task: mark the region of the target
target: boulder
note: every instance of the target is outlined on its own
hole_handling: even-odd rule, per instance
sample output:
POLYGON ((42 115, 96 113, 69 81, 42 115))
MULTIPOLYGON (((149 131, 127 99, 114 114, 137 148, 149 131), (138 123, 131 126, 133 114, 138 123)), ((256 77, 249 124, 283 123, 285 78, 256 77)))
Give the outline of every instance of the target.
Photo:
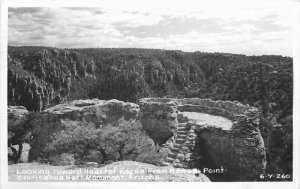
POLYGON ((8 106, 7 112, 8 114, 8 120, 9 128, 10 126, 12 127, 18 124, 19 124, 26 119, 26 117, 29 113, 27 109, 23 106, 8 106))
POLYGON ((8 106, 7 112, 8 114, 8 143, 9 145, 13 145, 24 142, 24 141, 28 139, 27 134, 28 136, 28 132, 25 131, 23 127, 27 120, 29 115, 29 113, 24 106, 8 106))

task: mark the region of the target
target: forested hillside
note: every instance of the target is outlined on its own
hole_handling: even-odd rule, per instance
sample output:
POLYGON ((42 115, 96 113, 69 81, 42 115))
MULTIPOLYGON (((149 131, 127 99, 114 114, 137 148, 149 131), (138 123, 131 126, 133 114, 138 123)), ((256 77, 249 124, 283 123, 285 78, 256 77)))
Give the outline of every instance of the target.
MULTIPOLYGON (((259 107, 266 113, 271 112, 277 114, 281 118, 292 114, 293 88, 293 69, 292 58, 279 56, 246 56, 242 55, 198 52, 190 53, 178 51, 147 49, 57 49, 46 47, 9 47, 9 88, 15 88, 16 84, 11 77, 12 71, 21 77, 30 77, 50 88, 52 87, 56 104, 60 101, 87 97, 91 98, 108 99, 115 98, 121 100, 134 102, 141 97, 157 96, 162 97, 196 97, 238 101, 259 107)), ((14 98, 9 92, 9 103, 28 106, 21 100, 16 100, 16 96, 20 96, 21 91, 14 91, 14 98)), ((45 103, 42 109, 49 105, 45 103)))

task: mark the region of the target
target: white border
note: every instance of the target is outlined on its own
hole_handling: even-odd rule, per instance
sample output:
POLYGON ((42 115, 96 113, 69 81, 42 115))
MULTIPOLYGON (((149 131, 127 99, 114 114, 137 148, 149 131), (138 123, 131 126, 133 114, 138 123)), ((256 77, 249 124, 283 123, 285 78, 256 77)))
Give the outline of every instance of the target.
MULTIPOLYGON (((299 163, 299 159, 300 155, 299 150, 299 126, 300 121, 299 112, 300 102, 299 97, 300 91, 300 87, 299 83, 300 79, 300 14, 300 3, 295 1, 294 2, 297 15, 297 19, 295 19, 293 56, 294 60, 294 121, 293 142, 294 153, 293 182, 237 182, 191 183, 173 183, 169 182, 165 183, 128 183, 130 182, 122 183, 105 183, 87 182, 79 183, 81 182, 59 183, 53 182, 49 183, 45 182, 26 182, 7 182, 8 178, 7 153, 6 151, 7 147, 7 43, 7 31, 8 7, 86 7, 90 5, 90 7, 100 6, 106 1, 86 0, 76 0, 76 4, 74 1, 60 0, 45 0, 41 1, 35 0, 11 0, 2 2, 1 7, 1 40, 0 85, 0 93, 1 97, 0 104, 0 108, 1 150, 1 154, 0 158, 1 162, 1 188, 29 188, 31 189, 45 187, 53 188, 60 187, 93 188, 97 187, 108 188, 128 188, 132 189, 133 187, 154 188, 180 188, 208 188, 215 187, 227 189, 240 188, 263 188, 267 189, 282 188, 300 188, 299 181, 299 172, 300 168, 299 163)), ((134 6, 131 1, 127 6, 134 6)), ((170 1, 166 2, 162 0, 161 3, 170 3, 170 1)))

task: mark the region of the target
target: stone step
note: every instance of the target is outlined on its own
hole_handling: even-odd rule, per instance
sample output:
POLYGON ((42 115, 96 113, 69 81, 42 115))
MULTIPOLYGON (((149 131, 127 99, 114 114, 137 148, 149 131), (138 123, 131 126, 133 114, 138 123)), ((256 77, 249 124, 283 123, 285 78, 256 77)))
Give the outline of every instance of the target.
POLYGON ((181 144, 183 144, 186 140, 181 138, 177 138, 176 141, 176 143, 181 144))
POLYGON ((181 150, 182 149, 184 151, 189 152, 190 150, 188 146, 182 146, 181 150))
POLYGON ((187 131, 189 130, 185 127, 179 127, 178 126, 177 131, 187 131))
POLYGON ((181 130, 177 131, 177 134, 182 135, 187 135, 188 133, 188 131, 184 130, 181 130))
POLYGON ((187 135, 183 134, 179 134, 178 133, 177 138, 186 139, 187 135))
POLYGON ((168 155, 169 156, 167 157, 176 158, 178 153, 176 152, 169 152, 168 155))
POLYGON ((178 143, 174 143, 173 146, 173 148, 176 148, 181 149, 182 145, 178 143))
POLYGON ((187 122, 183 122, 185 123, 180 123, 179 122, 178 127, 186 127, 187 122))
POLYGON ((172 163, 174 162, 174 158, 168 157, 167 156, 165 160, 167 161, 165 162, 172 163))
POLYGON ((174 147, 170 149, 172 150, 171 151, 174 153, 178 153, 181 149, 181 148, 174 147))

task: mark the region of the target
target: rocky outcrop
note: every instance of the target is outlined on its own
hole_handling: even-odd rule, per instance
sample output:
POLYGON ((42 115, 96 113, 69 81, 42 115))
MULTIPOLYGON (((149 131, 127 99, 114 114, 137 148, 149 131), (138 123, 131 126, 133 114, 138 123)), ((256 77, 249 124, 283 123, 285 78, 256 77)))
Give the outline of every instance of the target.
POLYGON ((26 123, 28 119, 30 113, 27 111, 25 107, 21 106, 8 106, 7 112, 8 114, 8 159, 9 163, 28 162, 28 158, 29 154, 30 146, 28 143, 30 142, 30 133, 25 130, 24 126, 26 123))
MULTIPOLYGON (((9 165, 8 170, 8 180, 12 182, 21 180, 17 177, 27 176, 26 173, 22 172, 24 170, 28 170, 29 165, 31 170, 50 170, 48 175, 50 180, 47 181, 80 182, 103 182, 101 181, 110 182, 211 182, 205 175, 201 173, 197 173, 197 170, 190 170, 175 169, 172 167, 160 167, 148 164, 131 161, 120 161, 101 167, 94 166, 90 167, 83 167, 79 168, 72 166, 54 166, 36 163, 22 163, 15 165, 9 165), (62 174, 57 174, 65 171, 69 171, 72 170, 74 174, 68 174, 67 178, 64 174, 62 180, 56 179, 58 176, 62 176, 62 174), (84 170, 88 170, 91 172, 84 172, 84 170), (17 169, 20 172, 17 175, 17 169), (56 172, 52 171, 56 169, 56 172), (52 177, 54 180, 51 180, 52 177)), ((41 182, 46 181, 38 179, 42 174, 38 172, 34 172, 29 176, 33 179, 29 181, 41 182)))
MULTIPOLYGON (((200 169, 209 168, 213 169, 222 167, 228 171, 222 174, 212 175, 208 176, 215 180, 225 180, 242 181, 258 179, 258 175, 264 173, 266 166, 266 153, 263 140, 260 133, 259 126, 259 112, 257 109, 247 105, 226 101, 214 101, 207 99, 193 99, 145 99, 140 102, 147 102, 149 106, 153 103, 163 106, 163 104, 174 104, 176 114, 179 121, 178 127, 168 131, 174 135, 164 144, 164 149, 168 154, 165 165, 171 164, 177 167, 196 167, 200 169), (179 111, 194 113, 207 113, 213 115, 221 116, 229 120, 219 124, 206 120, 194 120, 179 111), (225 127, 225 123, 230 125, 225 127)), ((141 114, 143 115, 144 109, 141 108, 141 114)), ((153 115, 145 114, 149 117, 153 117, 153 115)), ((163 128, 169 128, 165 124, 163 128)), ((155 128, 151 131, 155 134, 155 128)))
POLYGON ((8 116, 8 128, 13 127, 23 122, 26 118, 29 113, 27 109, 25 107, 21 106, 8 106, 7 110, 8 116))
POLYGON ((47 109, 42 112, 42 114, 48 114, 57 115, 63 119, 78 120, 85 120, 88 122, 92 122, 102 124, 106 123, 115 124, 122 116, 126 120, 133 119, 133 120, 137 119, 139 111, 139 107, 137 104, 115 100, 116 99, 106 101, 104 100, 93 99, 91 100, 76 100, 62 104, 57 105, 47 109))
POLYGON ((105 124, 110 124, 114 125, 118 123, 119 119, 123 117, 126 120, 133 120, 137 119, 139 111, 138 105, 133 103, 128 103, 116 100, 111 100, 107 101, 103 100, 94 99, 92 100, 77 100, 61 104, 55 106, 45 110, 31 118, 28 123, 29 130, 32 132, 31 148, 30 153, 30 160, 33 160, 39 158, 40 154, 44 148, 47 142, 51 141, 51 137, 53 133, 56 133, 64 129, 62 122, 62 120, 84 121, 89 122, 95 123, 96 127, 105 124))
POLYGON ((29 110, 41 111, 51 105, 63 102, 71 98, 72 86, 74 82, 76 83, 79 78, 83 78, 85 80, 95 79, 95 64, 93 60, 85 56, 79 54, 75 52, 71 52, 63 50, 49 49, 41 49, 36 52, 30 52, 24 51, 18 52, 19 49, 13 49, 8 56, 8 99, 10 105, 20 105, 24 106, 29 110))
POLYGON ((27 141, 28 142, 30 138, 26 135, 29 133, 25 131, 24 128, 24 124, 26 123, 29 116, 29 112, 27 111, 25 107, 21 106, 8 106, 7 112, 8 114, 8 128, 7 126, 8 132, 8 146, 10 146, 22 143, 25 141, 27 141))

